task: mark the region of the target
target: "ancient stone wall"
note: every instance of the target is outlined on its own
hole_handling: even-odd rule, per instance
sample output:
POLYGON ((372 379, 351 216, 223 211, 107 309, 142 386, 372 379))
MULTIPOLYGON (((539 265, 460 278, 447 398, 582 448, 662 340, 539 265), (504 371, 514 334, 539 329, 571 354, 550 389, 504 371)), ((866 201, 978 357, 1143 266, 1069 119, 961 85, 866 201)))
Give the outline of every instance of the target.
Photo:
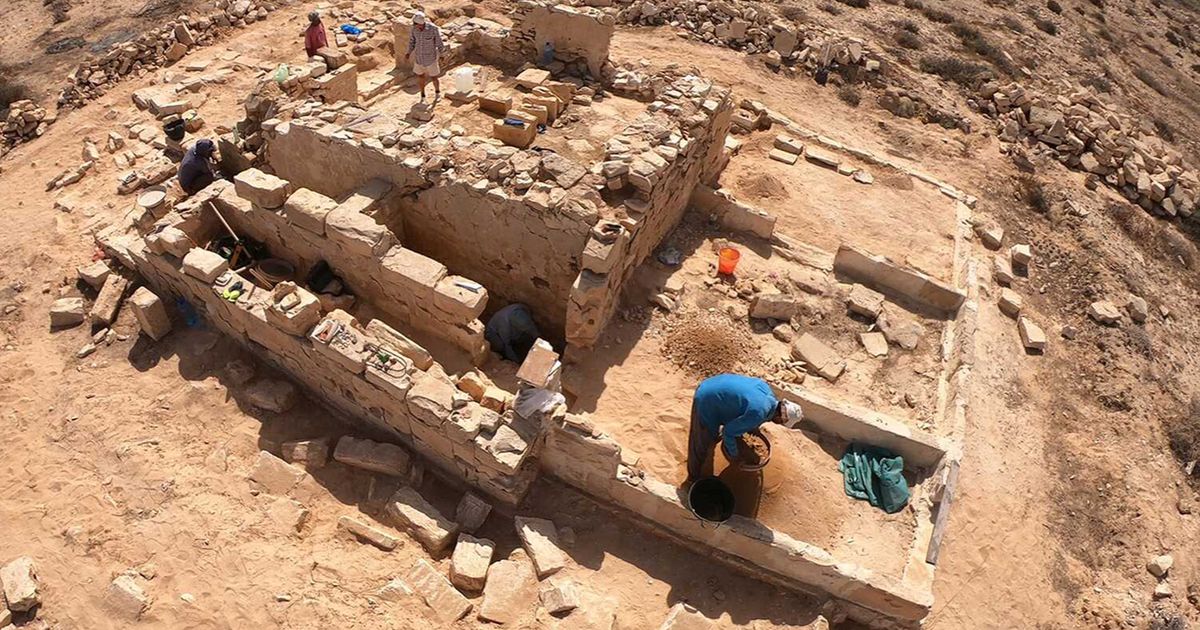
POLYGON ((250 280, 231 271, 223 287, 214 283, 228 268, 216 255, 191 247, 184 233, 200 243, 219 232, 214 215, 196 204, 180 213, 172 212, 155 226, 146 240, 135 234, 108 233, 100 239, 106 250, 123 264, 137 271, 155 291, 184 298, 212 325, 311 390, 319 399, 407 445, 438 466, 442 472, 476 487, 505 504, 517 504, 538 472, 529 455, 541 445, 540 428, 482 407, 458 390, 439 364, 430 362, 423 371, 394 347, 394 330, 379 320, 360 322, 342 309, 316 315, 315 324, 300 325, 298 312, 282 311, 273 293, 259 287, 232 300, 223 296, 224 289, 238 281, 250 288, 250 280), (339 321, 350 335, 323 344, 316 334, 328 318, 339 321), (380 350, 397 359, 385 368, 378 359, 380 350), (196 264, 193 260, 208 260, 210 264, 196 264))
POLYGON ((597 9, 531 0, 521 0, 509 15, 513 25, 510 36, 504 41, 504 52, 510 59, 519 62, 536 63, 541 57, 545 44, 550 43, 554 48, 556 60, 564 64, 582 64, 593 77, 600 78, 603 66, 608 59, 610 42, 615 29, 615 20, 613 16, 597 9))
POLYGON ((608 179, 608 187, 626 196, 620 220, 598 223, 585 247, 581 262, 583 269, 576 280, 568 309, 567 338, 569 344, 578 348, 592 347, 618 306, 624 281, 678 223, 688 207, 692 193, 712 164, 719 162, 730 126, 732 103, 729 91, 696 77, 684 77, 669 86, 647 112, 606 145, 606 160, 598 168, 608 179))
POLYGON ((551 208, 521 197, 430 176, 426 159, 417 151, 401 153, 401 147, 388 148, 338 135, 337 127, 309 118, 281 124, 269 136, 268 161, 279 177, 337 199, 377 178, 391 183, 399 201, 381 209, 378 218, 415 251, 431 254, 453 271, 481 282, 497 297, 496 306, 519 301, 530 305, 542 326, 558 337, 565 326, 567 301, 577 270, 577 259, 595 219, 595 212, 574 212, 578 206, 566 203, 551 208))
POLYGON ((926 616, 932 603, 932 593, 837 559, 824 550, 771 529, 753 519, 735 515, 718 529, 702 523, 689 509, 681 489, 650 476, 639 469, 636 457, 628 454, 610 437, 600 432, 584 418, 560 412, 548 420, 546 444, 541 456, 542 469, 603 502, 633 513, 632 520, 692 546, 702 544, 708 554, 754 576, 794 589, 817 594, 828 594, 851 603, 850 613, 863 622, 877 621, 879 616, 908 625, 926 616))

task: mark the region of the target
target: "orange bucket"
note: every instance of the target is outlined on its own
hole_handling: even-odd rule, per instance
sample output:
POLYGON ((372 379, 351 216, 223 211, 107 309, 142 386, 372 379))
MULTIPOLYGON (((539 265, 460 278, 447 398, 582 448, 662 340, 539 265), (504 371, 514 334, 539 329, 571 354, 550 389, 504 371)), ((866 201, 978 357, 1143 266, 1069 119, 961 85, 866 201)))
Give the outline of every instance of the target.
POLYGON ((733 274, 740 259, 740 251, 734 248, 721 248, 718 253, 719 257, 718 274, 731 275, 733 274))

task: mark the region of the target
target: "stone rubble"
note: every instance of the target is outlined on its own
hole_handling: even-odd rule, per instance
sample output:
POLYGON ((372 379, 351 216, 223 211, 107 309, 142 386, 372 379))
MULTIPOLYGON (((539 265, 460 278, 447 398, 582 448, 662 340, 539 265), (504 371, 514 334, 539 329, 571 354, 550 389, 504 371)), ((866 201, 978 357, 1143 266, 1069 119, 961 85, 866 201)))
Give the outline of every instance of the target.
POLYGON ((1064 95, 1052 96, 1015 83, 988 82, 981 87, 977 98, 968 102, 973 108, 996 118, 1000 140, 1014 148, 1027 139, 1036 141, 1037 151, 1072 168, 1087 173, 1090 182, 1101 182, 1119 192, 1129 201, 1156 215, 1190 217, 1200 206, 1200 177, 1181 155, 1157 136, 1149 119, 1132 117, 1115 111, 1102 97, 1085 88, 1077 88, 1064 95))

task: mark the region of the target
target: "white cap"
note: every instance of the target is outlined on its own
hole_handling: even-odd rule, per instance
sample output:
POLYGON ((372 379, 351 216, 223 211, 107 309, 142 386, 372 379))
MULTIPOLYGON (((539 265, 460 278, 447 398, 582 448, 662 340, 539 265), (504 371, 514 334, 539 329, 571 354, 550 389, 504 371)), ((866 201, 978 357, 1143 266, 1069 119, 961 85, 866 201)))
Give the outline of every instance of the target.
POLYGON ((803 418, 803 412, 801 407, 796 403, 789 401, 781 401, 779 413, 780 415, 780 424, 788 428, 794 428, 803 418))
POLYGON ((427 21, 424 12, 418 11, 413 16, 412 20, 414 24, 423 24, 427 21))

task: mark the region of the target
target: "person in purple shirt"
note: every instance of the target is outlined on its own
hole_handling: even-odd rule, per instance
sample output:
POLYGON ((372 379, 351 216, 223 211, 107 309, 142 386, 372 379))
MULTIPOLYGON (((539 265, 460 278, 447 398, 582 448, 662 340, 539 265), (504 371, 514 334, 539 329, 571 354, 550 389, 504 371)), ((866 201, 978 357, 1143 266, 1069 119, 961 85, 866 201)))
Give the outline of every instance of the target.
POLYGON ((738 452, 736 438, 756 429, 768 420, 792 428, 802 419, 802 410, 795 403, 778 400, 767 383, 761 379, 733 374, 723 374, 703 380, 697 388, 693 400, 688 446, 687 484, 713 474, 713 452, 718 439, 723 440, 726 450, 735 457, 738 452))

